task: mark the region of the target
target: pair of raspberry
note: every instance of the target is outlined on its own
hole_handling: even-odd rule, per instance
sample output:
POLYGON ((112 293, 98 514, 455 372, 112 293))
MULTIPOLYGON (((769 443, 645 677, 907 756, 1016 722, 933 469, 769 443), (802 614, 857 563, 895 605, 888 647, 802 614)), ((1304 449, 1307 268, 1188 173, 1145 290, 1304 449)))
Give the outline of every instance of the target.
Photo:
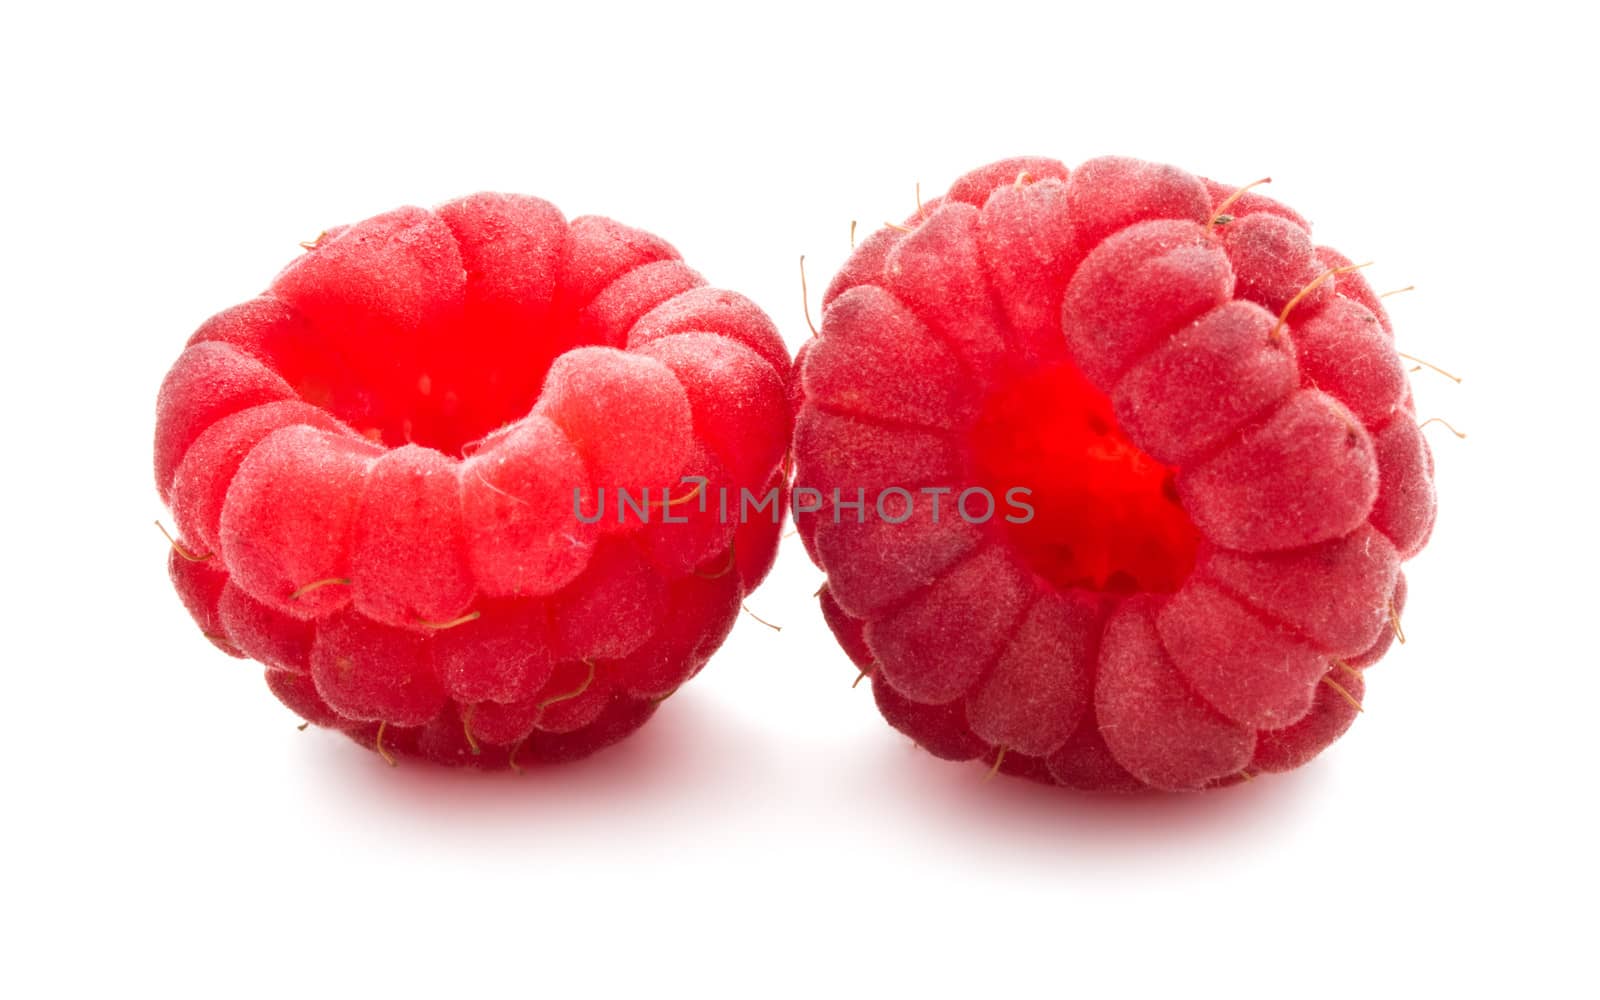
POLYGON ((1312 243, 1305 220, 1277 202, 1166 167, 1116 157, 1077 167, 1029 157, 989 164, 860 245, 826 291, 822 330, 791 360, 773 323, 747 298, 708 287, 665 241, 598 216, 569 220, 538 198, 480 194, 429 210, 406 208, 322 234, 262 295, 203 323, 169 373, 158 398, 155 478, 179 528, 168 562, 176 589, 205 635, 227 653, 263 662, 269 688, 295 712, 382 752, 487 768, 577 758, 625 737, 706 663, 773 562, 790 493, 805 548, 827 575, 821 610, 890 723, 942 758, 983 758, 1002 771, 1083 789, 1204 789, 1304 763, 1344 732, 1360 705, 1363 673, 1395 635, 1406 588, 1399 563, 1422 547, 1433 524, 1432 468, 1383 306, 1346 258, 1312 243))

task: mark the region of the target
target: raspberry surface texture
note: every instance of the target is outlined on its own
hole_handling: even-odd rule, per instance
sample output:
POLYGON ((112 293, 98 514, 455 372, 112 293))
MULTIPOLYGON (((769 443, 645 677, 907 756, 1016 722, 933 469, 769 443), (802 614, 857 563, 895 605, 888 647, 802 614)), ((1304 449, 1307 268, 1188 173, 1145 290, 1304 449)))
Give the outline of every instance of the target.
POLYGON ((480 193, 429 210, 410 206, 323 233, 256 298, 216 314, 196 331, 160 386, 155 436, 155 479, 178 527, 168 566, 178 594, 206 637, 225 652, 261 662, 270 691, 310 723, 338 729, 377 752, 487 768, 578 758, 627 736, 704 665, 732 628, 744 595, 765 576, 777 552, 792 418, 789 356, 771 320, 746 297, 708 287, 665 240, 599 216, 567 218, 537 197, 480 193), (782 499, 744 522, 723 512, 717 499, 745 490, 782 499))
POLYGON ((941 758, 984 761, 1004 772, 1083 790, 1204 790, 1303 765, 1345 732, 1360 708, 1365 672, 1398 632, 1405 588, 1400 563, 1423 548, 1435 519, 1432 464, 1382 303, 1347 257, 1315 243, 1302 216, 1260 193, 1129 158, 1096 158, 1072 170, 1051 159, 1021 157, 976 169, 906 220, 864 239, 825 291, 821 329, 797 360, 794 518, 811 557, 827 574, 821 610, 890 724, 941 758))

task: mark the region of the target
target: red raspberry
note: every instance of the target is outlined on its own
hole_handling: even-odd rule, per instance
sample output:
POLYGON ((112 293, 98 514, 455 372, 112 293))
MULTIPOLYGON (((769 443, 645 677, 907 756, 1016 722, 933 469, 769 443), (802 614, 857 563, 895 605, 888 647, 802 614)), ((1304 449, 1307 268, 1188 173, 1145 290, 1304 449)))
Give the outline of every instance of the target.
POLYGON ((822 332, 800 352, 795 455, 798 487, 822 493, 821 510, 796 491, 796 520, 811 556, 826 573, 823 615, 855 663, 871 676, 877 703, 888 722, 942 758, 988 760, 1005 772, 1084 789, 1199 789, 1301 765, 1338 737, 1354 718, 1363 689, 1360 670, 1383 654, 1404 599, 1400 563, 1423 547, 1434 519, 1432 469, 1382 304, 1345 258, 1313 243, 1303 218, 1272 200, 1163 166, 1110 157, 1069 170, 1051 159, 1006 160, 970 173, 915 215, 864 240, 825 292, 822 332), (958 515, 957 500, 983 489, 1001 508, 986 519, 978 492, 972 522, 958 515), (1028 512, 1000 501, 1012 487, 1026 487, 1028 512))
POLYGON ((174 586, 204 633, 224 651, 265 663, 269 688, 296 713, 381 751, 486 767, 579 757, 626 736, 704 664, 732 627, 743 597, 770 569, 780 531, 776 506, 745 524, 721 516, 719 496, 779 489, 791 425, 788 354, 769 318, 742 296, 709 288, 666 241, 599 216, 568 220, 539 198, 483 193, 428 210, 407 207, 322 234, 260 297, 217 314, 196 332, 160 388, 154 473, 180 530, 169 561, 174 586), (574 488, 592 518, 602 488, 609 504, 598 524, 575 515, 574 488), (647 501, 617 521, 619 487, 647 501))

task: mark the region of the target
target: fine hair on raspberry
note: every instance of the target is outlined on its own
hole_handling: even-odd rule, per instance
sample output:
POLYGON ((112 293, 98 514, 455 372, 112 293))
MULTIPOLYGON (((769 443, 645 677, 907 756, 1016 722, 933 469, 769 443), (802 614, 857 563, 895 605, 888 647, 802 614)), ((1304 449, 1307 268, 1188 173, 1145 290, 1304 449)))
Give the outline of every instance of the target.
POLYGON ((745 596, 771 569, 781 529, 781 504, 744 522, 721 517, 705 495, 781 488, 792 423, 789 356, 771 320, 747 297, 709 287, 666 240, 600 216, 567 217, 539 198, 482 192, 429 209, 405 207, 322 233, 256 297, 204 321, 168 373, 157 398, 154 478, 178 529, 168 559, 173 586, 205 636, 225 652, 261 662, 270 691, 308 722, 340 730, 392 761, 399 754, 490 769, 581 757, 627 736, 703 666, 731 629, 745 596), (580 500, 625 492, 635 499, 634 517, 579 518, 580 500))
POLYGON ((1178 168, 1111 156, 1072 168, 1035 156, 989 164, 861 242, 825 291, 820 331, 797 356, 795 482, 831 499, 793 514, 809 554, 828 577, 820 595, 825 620, 865 676, 884 719, 934 755, 1083 790, 1204 790, 1303 765, 1338 738, 1361 710, 1366 670, 1398 635, 1406 588, 1400 565, 1424 547, 1435 519, 1432 466, 1385 308, 1351 259, 1314 241, 1305 218, 1251 186, 1212 182, 1178 168), (979 487, 996 497, 1024 487, 1031 517, 971 523, 927 501, 979 487), (896 487, 916 498, 894 521, 839 510, 841 497, 896 487))

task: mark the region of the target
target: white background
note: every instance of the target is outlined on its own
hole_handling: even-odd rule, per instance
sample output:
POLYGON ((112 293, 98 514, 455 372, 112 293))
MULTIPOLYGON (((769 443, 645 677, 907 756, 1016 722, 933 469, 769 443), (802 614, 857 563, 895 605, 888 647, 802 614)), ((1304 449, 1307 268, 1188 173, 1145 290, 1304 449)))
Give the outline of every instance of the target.
POLYGON ((1595 793, 1596 234, 1592 25, 1582 8, 1364 5, 921 4, 899 9, 805 3, 564 13, 518 8, 359 11, 277 2, 244 9, 27 5, 2 15, 4 329, 4 802, 0 989, 11 996, 110 994, 351 996, 852 995, 1382 995, 1424 988, 1567 995, 1593 988, 1595 793), (148 460, 155 388, 189 332, 208 314, 250 295, 327 225, 486 188, 538 193, 572 215, 598 211, 667 236, 712 283, 750 294, 776 318, 793 348, 806 336, 795 259, 808 253, 814 296, 847 254, 849 222, 900 218, 971 166, 1027 152, 1076 161, 1110 152, 1168 161, 1235 184, 1263 176, 1383 288, 1419 287, 1390 301, 1402 348, 1467 376, 1460 386, 1425 371, 1414 376, 1422 415, 1448 417, 1468 439, 1430 427, 1443 503, 1433 545, 1409 566, 1408 642, 1370 673, 1366 712, 1345 739, 1307 769, 1209 796, 1091 800, 932 760, 883 725, 809 598, 821 578, 790 538, 775 576, 749 602, 782 633, 745 619, 709 669, 634 739, 588 762, 520 778, 389 767, 338 736, 298 731, 249 664, 224 658, 198 636, 167 584, 148 460))

